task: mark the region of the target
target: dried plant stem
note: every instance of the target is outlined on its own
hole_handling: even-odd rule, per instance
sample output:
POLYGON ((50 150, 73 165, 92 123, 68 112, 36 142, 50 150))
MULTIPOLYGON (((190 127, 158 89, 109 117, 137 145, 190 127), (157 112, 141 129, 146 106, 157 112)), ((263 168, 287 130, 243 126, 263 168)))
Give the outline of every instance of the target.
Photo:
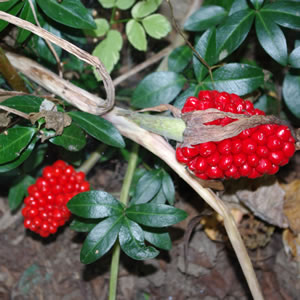
POLYGON ((2 48, 0 46, 0 72, 8 83, 14 90, 22 92, 28 92, 25 83, 16 70, 11 64, 2 48))
MULTIPOLYGON (((102 77, 104 86, 106 91, 107 97, 106 101, 98 97, 94 98, 94 113, 99 115, 111 110, 114 105, 115 95, 115 91, 114 86, 112 80, 110 76, 106 70, 102 62, 96 57, 81 49, 69 42, 52 34, 46 30, 37 26, 36 26, 31 23, 9 14, 2 11, 0 11, 0 19, 6 21, 22 28, 28 30, 37 35, 55 44, 89 64, 95 67, 102 77)), ((32 72, 37 72, 36 70, 32 69, 32 72)), ((54 90, 52 92, 57 94, 54 90)), ((67 89, 64 90, 67 92, 67 89)))
POLYGON ((27 114, 12 108, 6 107, 8 106, 0 105, 0 109, 6 111, 10 113, 12 113, 28 120, 29 120, 29 115, 27 114))

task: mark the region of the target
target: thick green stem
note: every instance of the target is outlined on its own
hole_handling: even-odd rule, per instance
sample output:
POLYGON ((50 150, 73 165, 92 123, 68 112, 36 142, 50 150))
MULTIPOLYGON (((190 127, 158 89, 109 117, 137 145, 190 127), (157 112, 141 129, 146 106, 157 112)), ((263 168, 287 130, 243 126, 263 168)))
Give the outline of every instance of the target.
POLYGON ((85 173, 86 174, 90 171, 99 160, 103 153, 107 147, 108 146, 104 144, 100 144, 97 148, 89 157, 77 170, 77 171, 81 171, 85 173))
MULTIPOLYGON (((138 159, 138 155, 139 145, 134 142, 132 149, 129 159, 128 167, 125 175, 122 187, 120 197, 120 202, 127 206, 129 198, 129 193, 130 187, 138 159)), ((109 300, 116 300, 118 274, 120 255, 120 246, 117 242, 113 249, 112 259, 111 264, 110 280, 109 293, 109 300)))
POLYGON ((183 142, 183 133, 186 127, 185 123, 182 119, 178 118, 164 116, 154 115, 150 115, 143 113, 132 113, 125 116, 141 127, 147 130, 160 135, 166 138, 178 141, 179 142, 183 142))

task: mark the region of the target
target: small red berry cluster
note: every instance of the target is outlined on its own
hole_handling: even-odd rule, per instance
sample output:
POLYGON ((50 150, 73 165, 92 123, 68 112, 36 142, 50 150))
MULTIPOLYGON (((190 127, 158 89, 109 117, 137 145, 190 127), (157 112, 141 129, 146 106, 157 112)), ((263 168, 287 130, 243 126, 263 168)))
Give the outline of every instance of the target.
POLYGON ((42 176, 38 178, 34 184, 28 187, 28 195, 24 200, 25 206, 22 211, 24 218, 24 226, 44 237, 54 234, 60 226, 64 225, 66 221, 70 218, 71 214, 66 205, 70 199, 79 193, 90 190, 89 183, 85 179, 85 174, 82 172, 76 172, 72 166, 68 165, 63 160, 57 160, 52 166, 48 166, 43 169, 42 176))
MULTIPOLYGON (((195 145, 188 147, 177 147, 176 152, 176 156, 178 161, 187 165, 190 170, 198 177, 205 180, 209 179, 232 178, 237 179, 241 177, 256 178, 266 174, 274 174, 279 170, 279 166, 282 166, 288 163, 289 159, 295 152, 295 140, 292 136, 288 127, 283 125, 269 124, 248 128, 235 137, 225 139, 219 142, 208 142, 195 145)), ((225 92, 211 91, 200 91, 198 98, 194 97, 187 98, 182 113, 198 110, 204 110, 214 108, 226 112, 249 115, 266 115, 263 111, 254 108, 253 104, 249 101, 245 101, 235 94, 229 94, 225 92)), ((204 124, 207 125, 215 125, 224 126, 237 120, 227 117, 204 124)))

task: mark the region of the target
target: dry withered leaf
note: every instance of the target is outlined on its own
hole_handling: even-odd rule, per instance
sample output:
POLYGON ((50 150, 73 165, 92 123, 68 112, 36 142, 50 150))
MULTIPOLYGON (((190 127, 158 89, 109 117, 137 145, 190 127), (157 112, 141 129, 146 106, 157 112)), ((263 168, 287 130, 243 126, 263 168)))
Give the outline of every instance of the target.
POLYGON ((300 233, 300 180, 298 179, 295 180, 288 184, 282 185, 282 187, 285 191, 286 195, 285 194, 284 209, 284 213, 288 220, 290 227, 293 231, 295 233, 300 233))
POLYGON ((8 116, 7 112, 0 112, 0 128, 3 127, 7 127, 9 124, 11 120, 11 117, 8 116))
POLYGON ((290 229, 286 229, 283 231, 282 238, 284 246, 284 249, 287 254, 291 254, 297 261, 300 261, 300 235, 298 234, 294 234, 290 229))
POLYGON ((32 124, 33 124, 38 120, 42 118, 45 118, 45 123, 46 121, 45 128, 47 129, 51 129, 55 130, 56 134, 57 135, 61 135, 63 131, 64 128, 70 125, 71 125, 72 121, 71 117, 67 114, 62 112, 48 111, 42 111, 38 113, 33 113, 29 114, 29 118, 32 124))
POLYGON ((274 178, 270 177, 263 177, 256 180, 251 181, 251 185, 248 180, 248 185, 244 186, 244 188, 236 192, 237 196, 241 202, 247 206, 254 214, 263 220, 268 223, 279 227, 284 228, 288 227, 288 222, 286 216, 284 215, 283 208, 285 192, 274 178))

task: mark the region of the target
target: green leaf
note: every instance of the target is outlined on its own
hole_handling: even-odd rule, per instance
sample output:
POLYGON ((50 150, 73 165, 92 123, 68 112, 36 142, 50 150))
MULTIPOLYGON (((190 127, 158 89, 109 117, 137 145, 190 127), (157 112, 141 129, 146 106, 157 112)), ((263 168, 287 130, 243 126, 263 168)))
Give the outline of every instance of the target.
POLYGON ((30 185, 34 184, 35 180, 32 176, 29 175, 25 175, 17 179, 17 181, 13 183, 9 190, 8 197, 8 202, 10 210, 13 211, 17 209, 21 204, 24 198, 27 193, 27 189, 30 185))
POLYGON ((0 104, 20 111, 28 114, 32 112, 39 112, 40 106, 42 103, 44 99, 42 98, 30 95, 23 95, 19 96, 15 96, 7 99, 0 104))
POLYGON ((36 132, 36 128, 22 127, 18 127, 16 128, 8 128, 5 132, 0 134, 0 164, 6 163, 11 161, 19 157, 23 150, 30 142, 36 132))
MULTIPOLYGON (((116 64, 119 60, 120 56, 120 51, 122 47, 122 43, 123 43, 121 35, 117 30, 111 30, 109 31, 108 32, 107 37, 96 46, 92 54, 98 57, 104 65, 109 73, 110 72, 111 72, 116 64)), ((101 79, 98 73, 94 72, 95 76, 99 81, 101 79)))
POLYGON ((198 86, 194 84, 191 84, 186 90, 177 97, 173 105, 178 108, 182 109, 185 103, 187 98, 191 96, 197 96, 198 90, 198 86))
POLYGON ((128 9, 134 4, 135 0, 118 0, 116 1, 116 5, 119 9, 123 10, 127 10, 128 9))
POLYGON ((300 119, 300 104, 299 106, 300 100, 300 75, 293 75, 288 73, 285 77, 283 84, 283 92, 284 100, 291 113, 295 116, 300 119))
POLYGON ((108 32, 109 28, 109 24, 107 20, 103 18, 96 18, 98 19, 94 19, 96 25, 96 29, 88 29, 84 30, 84 33, 89 36, 96 37, 101 37, 105 35, 108 32))
POLYGON ((86 144, 86 139, 83 131, 77 126, 73 124, 69 126, 64 128, 62 135, 56 136, 54 137, 49 140, 50 142, 56 145, 61 146, 67 150, 73 152, 81 150, 86 144))
POLYGON ((37 137, 33 137, 32 141, 31 142, 28 146, 28 147, 24 149, 20 156, 16 159, 8 163, 4 164, 0 164, 0 173, 2 173, 10 171, 16 168, 22 164, 28 158, 32 152, 38 139, 37 137))
POLYGON ((154 72, 145 77, 139 84, 135 90, 133 94, 132 100, 131 104, 136 107, 141 108, 151 107, 157 105, 169 103, 177 96, 187 80, 183 76, 174 72, 154 72))
POLYGON ((159 254, 159 251, 154 248, 150 246, 146 246, 144 243, 144 234, 142 228, 136 223, 132 221, 125 217, 119 232, 119 240, 121 248, 128 256, 134 259, 138 260, 142 260, 151 259, 155 257, 159 254))
POLYGON ((292 66, 290 67, 296 68, 300 68, 300 46, 296 48, 291 52, 291 53, 289 57, 289 64, 292 66))
POLYGON ((5 2, 0 2, 0 11, 2 11, 6 12, 10 9, 17 3, 21 0, 9 0, 5 2))
POLYGON ((88 191, 90 192, 79 193, 68 202, 67 206, 70 210, 70 211, 78 216, 86 218, 94 218, 92 219, 100 218, 104 218, 110 216, 114 216, 121 215, 123 211, 123 208, 119 201, 109 194, 103 191, 88 191))
POLYGON ((111 8, 115 6, 115 1, 117 0, 98 0, 101 5, 105 8, 111 8))
POLYGON ((225 91, 229 93, 234 93, 238 95, 244 95, 253 91, 257 88, 264 83, 264 76, 263 72, 261 68, 244 64, 232 63, 224 66, 220 68, 213 72, 214 86, 209 77, 204 81, 205 85, 211 89, 216 89, 220 91, 225 91))
MULTIPOLYGON (((213 65, 217 60, 216 45, 216 31, 214 27, 212 28, 207 30, 201 37, 198 41, 195 47, 196 50, 199 54, 209 65, 213 65)), ((202 80, 208 72, 208 70, 199 60, 195 54, 193 57, 193 66, 196 78, 197 78, 198 82, 201 82, 202 80)))
POLYGON ((145 31, 142 26, 138 21, 134 20, 130 20, 126 25, 126 32, 129 42, 137 49, 141 51, 146 51, 147 47, 147 43, 145 31))
MULTIPOLYGON (((37 167, 43 162, 46 152, 48 148, 48 143, 44 143, 46 144, 42 144, 38 145, 37 149, 31 153, 27 160, 24 161, 23 168, 24 172, 28 173, 35 169, 37 167)), ((22 152, 22 154, 21 157, 23 154, 22 152)))
POLYGON ((84 7, 80 0, 65 0, 61 1, 53 0, 36 0, 39 6, 47 16, 59 23, 75 28, 82 29, 92 29, 96 28, 96 25, 91 14, 88 9, 84 7))
POLYGON ((162 186, 157 193, 151 200, 150 202, 153 204, 153 203, 158 204, 165 204, 167 200, 162 188, 162 186))
POLYGON ((143 0, 145 1, 140 1, 135 5, 134 6, 131 11, 132 16, 137 19, 142 18, 149 15, 155 11, 157 10, 157 9, 160 5, 162 1, 163 0, 143 0))
POLYGON ((184 70, 192 58, 192 50, 187 45, 183 45, 181 46, 176 48, 172 51, 168 57, 168 70, 171 71, 179 73, 184 70))
MULTIPOLYGON (((28 45, 31 50, 38 58, 38 59, 42 59, 49 63, 54 64, 56 64, 56 60, 53 54, 50 50, 48 46, 45 42, 44 39, 36 35, 34 35, 29 41, 28 45)), ((61 32, 44 21, 45 22, 41 22, 41 26, 46 30, 55 35, 58 37, 62 37, 61 32)), ((57 46, 58 45, 53 44, 52 46, 53 46, 59 58, 61 56, 62 52, 62 48, 57 46)))
POLYGON ((216 32, 217 51, 219 60, 222 60, 230 54, 236 49, 240 46, 247 36, 251 28, 253 22, 255 11, 250 9, 241 10, 236 12, 232 15, 228 17, 222 26, 219 27, 216 32))
POLYGON ((231 7, 234 1, 235 0, 205 0, 205 5, 216 5, 221 6, 228 11, 231 7))
POLYGON ((175 190, 172 178, 171 177, 168 173, 164 172, 163 174, 162 183, 162 188, 165 196, 170 205, 174 205, 175 197, 175 190))
POLYGON ((255 9, 257 9, 258 10, 262 5, 264 1, 265 0, 250 0, 255 9))
POLYGON ((79 232, 89 232, 102 220, 100 219, 86 219, 78 217, 77 217, 71 222, 70 227, 70 229, 79 232))
POLYGON ((136 222, 143 225, 151 227, 166 227, 177 223, 185 219, 188 215, 184 211, 168 205, 162 204, 157 204, 148 203, 135 205, 130 206, 125 212, 127 217, 136 222))
POLYGON ((268 16, 268 17, 278 24, 284 27, 287 27, 293 29, 300 29, 300 17, 299 13, 300 9, 300 4, 298 0, 298 2, 292 1, 279 1, 264 6, 261 10, 261 13, 268 16))
POLYGON ((268 54, 275 60, 283 66, 287 65, 288 60, 287 45, 285 37, 281 29, 273 22, 274 16, 268 16, 265 14, 257 12, 257 16, 255 24, 257 36, 259 41, 261 45, 268 54))
MULTIPOLYGON (((23 4, 25 3, 21 2, 19 3, 18 3, 10 8, 7 12, 9 14, 16 16, 23 6, 23 4)), ((8 26, 9 22, 8 22, 1 20, 0 21, 0 32, 6 28, 8 26)))
MULTIPOLYGON (((26 1, 20 14, 19 17, 22 19, 32 23, 35 24, 35 20, 34 17, 29 1, 26 1)), ((31 32, 27 30, 20 28, 16 39, 18 43, 22 43, 30 36, 31 32)), ((35 0, 32 0, 32 3, 35 9, 36 11, 37 9, 35 0)))
POLYGON ((237 12, 237 11, 244 10, 249 8, 247 1, 248 0, 235 0, 232 4, 232 5, 229 12, 229 16, 230 16, 237 12))
POLYGON ((165 250, 169 250, 172 248, 172 244, 171 239, 169 234, 165 228, 155 228, 147 227, 143 226, 144 235, 145 239, 153 245, 161 249, 165 250))
POLYGON ((152 14, 142 20, 142 23, 145 29, 147 34, 154 38, 159 39, 166 36, 171 30, 171 25, 167 19, 167 18, 160 14, 152 14))
POLYGON ((278 115, 278 114, 280 111, 280 103, 278 100, 267 95, 263 95, 254 103, 254 107, 264 111, 267 115, 278 115))
POLYGON ((80 261, 85 264, 91 263, 95 261, 108 252, 115 242, 118 236, 120 228, 122 224, 123 216, 113 216, 108 218, 101 222, 97 225, 91 230, 83 244, 80 255, 80 261))
POLYGON ((141 203, 145 203, 151 200, 158 192, 161 186, 162 182, 162 174, 161 170, 153 170, 144 174, 139 180, 136 187, 136 191, 134 196, 131 201, 131 203, 139 204, 141 203))
POLYGON ((120 148, 125 147, 125 143, 122 137, 119 132, 114 126, 114 125, 102 118, 101 117, 84 112, 78 111, 68 112, 74 122, 83 129, 90 135, 96 139, 108 145, 120 148))
POLYGON ((227 13, 225 9, 222 7, 213 5, 211 6, 204 6, 202 7, 190 16, 186 21, 184 25, 184 29, 190 31, 202 31, 207 29, 218 24, 226 17, 227 13))

